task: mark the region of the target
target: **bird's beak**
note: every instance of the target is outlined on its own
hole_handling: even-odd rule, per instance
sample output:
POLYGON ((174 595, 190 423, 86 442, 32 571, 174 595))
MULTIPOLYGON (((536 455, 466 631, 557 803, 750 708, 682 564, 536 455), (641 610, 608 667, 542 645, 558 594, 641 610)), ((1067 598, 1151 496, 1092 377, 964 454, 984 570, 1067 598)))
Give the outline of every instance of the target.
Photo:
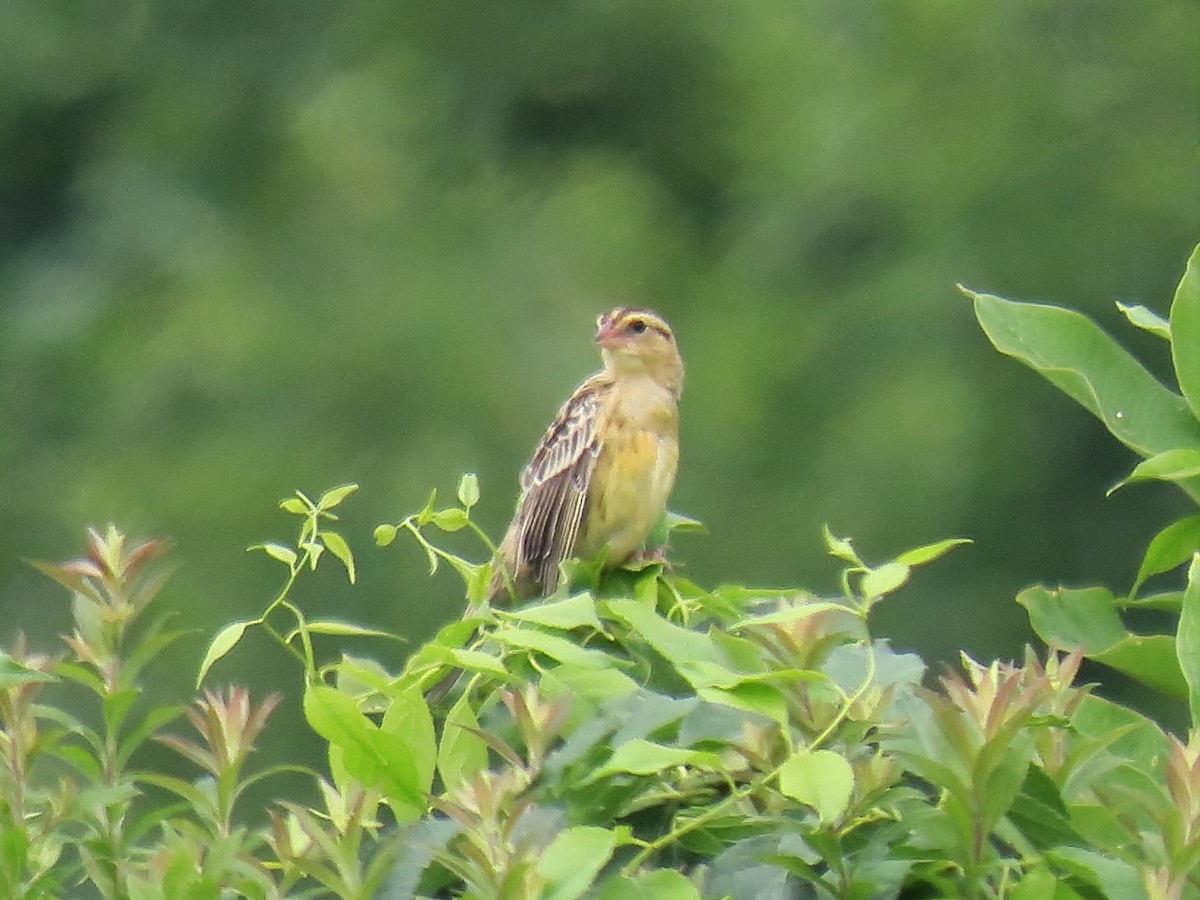
POLYGON ((594 339, 596 344, 605 349, 609 349, 617 345, 621 337, 621 333, 613 321, 606 316, 602 316, 597 319, 597 330, 594 339))

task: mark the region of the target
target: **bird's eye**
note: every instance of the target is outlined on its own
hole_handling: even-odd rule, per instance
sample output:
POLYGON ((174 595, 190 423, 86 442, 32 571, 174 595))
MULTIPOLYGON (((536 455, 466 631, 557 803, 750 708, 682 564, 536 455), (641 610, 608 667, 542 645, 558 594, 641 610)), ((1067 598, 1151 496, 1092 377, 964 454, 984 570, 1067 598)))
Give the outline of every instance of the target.
POLYGON ((635 334, 641 334, 645 332, 647 328, 647 323, 641 319, 633 319, 628 326, 628 330, 635 334))

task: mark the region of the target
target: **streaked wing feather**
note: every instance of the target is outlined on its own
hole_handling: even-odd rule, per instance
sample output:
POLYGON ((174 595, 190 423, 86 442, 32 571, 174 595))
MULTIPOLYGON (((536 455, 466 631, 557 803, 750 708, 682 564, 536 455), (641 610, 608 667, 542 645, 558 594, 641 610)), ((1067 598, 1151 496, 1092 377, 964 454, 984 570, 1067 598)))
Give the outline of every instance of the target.
POLYGON ((561 409, 542 439, 532 459, 521 474, 522 497, 516 516, 518 532, 517 551, 522 561, 547 594, 556 587, 559 562, 571 555, 583 519, 588 489, 599 450, 597 420, 603 397, 611 383, 607 377, 599 374, 584 382, 561 409))

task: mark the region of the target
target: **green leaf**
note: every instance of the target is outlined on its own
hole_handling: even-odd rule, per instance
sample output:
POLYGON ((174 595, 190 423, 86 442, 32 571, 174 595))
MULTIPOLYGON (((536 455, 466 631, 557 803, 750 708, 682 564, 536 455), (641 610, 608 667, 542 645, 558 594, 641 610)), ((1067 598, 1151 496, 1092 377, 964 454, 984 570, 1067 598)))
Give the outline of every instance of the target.
POLYGON ((1193 728, 1200 728, 1200 552, 1193 556, 1188 573, 1188 583, 1184 592, 1183 603, 1176 638, 1176 652, 1179 664, 1187 685, 1189 706, 1193 728))
POLYGON ((465 695, 456 702, 447 715, 442 732, 442 739, 437 756, 437 768, 446 789, 451 790, 468 780, 477 772, 486 768, 488 764, 487 743, 478 736, 479 724, 467 696, 465 695))
POLYGON ((593 772, 593 777, 601 777, 616 773, 625 773, 639 775, 649 775, 678 766, 689 766, 706 771, 721 771, 722 765, 720 757, 713 753, 678 747, 667 747, 637 737, 624 742, 617 747, 608 761, 593 772))
POLYGON ((588 890, 597 874, 611 856, 617 844, 617 834, 609 829, 582 825, 568 828, 560 833, 542 853, 536 865, 536 871, 548 883, 540 896, 544 900, 576 900, 588 890))
POLYGON ((672 869, 657 869, 645 872, 636 877, 617 875, 605 880, 596 896, 596 900, 701 900, 701 896, 697 888, 681 873, 672 869))
POLYGON ((876 597, 885 595, 895 591, 907 582, 911 573, 910 567, 896 562, 888 562, 876 568, 870 568, 863 574, 860 585, 860 591, 864 597, 876 597))
POLYGON ((665 523, 668 532, 680 531, 685 532, 703 533, 707 532, 706 526, 699 520, 668 510, 665 514, 665 523))
POLYGON ((247 548, 249 551, 260 550, 282 563, 290 569, 294 567, 298 558, 296 551, 291 548, 281 544, 272 542, 252 545, 247 548))
POLYGON ((308 515, 311 511, 309 507, 304 500, 298 497, 285 498, 280 503, 280 508, 292 514, 304 515, 308 515))
POLYGON ((418 526, 422 526, 429 523, 432 519, 434 514, 434 505, 436 501, 437 493, 436 487, 431 492, 424 506, 415 515, 418 526))
POLYGON ((1059 896, 1056 892, 1059 884, 1057 877, 1048 867, 1039 865, 1026 870, 1007 895, 1010 900, 1059 900, 1059 896))
POLYGON ((493 633, 493 637, 502 644, 540 652, 560 662, 587 668, 606 668, 614 664, 614 659, 601 651, 584 648, 562 637, 531 629, 501 626, 493 633))
POLYGON ((543 676, 540 686, 545 689, 567 694, 587 700, 599 702, 614 700, 630 695, 638 690, 638 684, 631 678, 615 668, 596 669, 564 664, 551 669, 543 676))
POLYGON ((389 692, 390 704, 380 724, 380 734, 395 736, 407 762, 411 764, 420 800, 411 809, 410 814, 413 819, 418 818, 424 811, 424 797, 431 789, 438 756, 434 722, 428 706, 420 690, 414 687, 409 689, 389 692))
POLYGON ((475 473, 465 473, 460 479, 457 488, 457 498, 464 508, 468 510, 479 502, 480 496, 478 477, 475 473))
POLYGON ((0 884, 7 884, 16 887, 15 882, 19 882, 25 874, 27 868, 33 860, 28 859, 29 847, 28 833, 24 825, 9 822, 0 832, 0 884))
POLYGON ((437 511, 431 518, 431 522, 442 531, 450 533, 457 532, 468 525, 469 519, 465 510, 457 507, 451 507, 437 511))
POLYGON ((195 686, 199 688, 203 682, 204 678, 211 666, 230 651, 240 640, 248 626, 255 623, 249 621, 237 621, 226 626, 214 636, 203 659, 198 672, 195 686))
POLYGON ((1089 655, 1093 658, 1157 690, 1182 699, 1188 695, 1188 689, 1174 652, 1175 640, 1172 636, 1163 634, 1149 635, 1130 635, 1104 651, 1089 655))
POLYGON ((817 813, 822 823, 829 824, 837 821, 846 811, 854 784, 853 770, 848 762, 840 755, 828 750, 816 750, 811 752, 800 751, 785 761, 779 772, 779 788, 784 795, 812 807, 817 813))
MULTIPOLYGON (((394 733, 381 731, 360 711, 352 698, 333 688, 320 684, 310 684, 304 693, 303 706, 306 719, 315 732, 341 751, 346 770, 360 780, 365 786, 379 790, 389 799, 398 816, 415 811, 418 816, 424 807, 426 786, 416 770, 414 749, 420 749, 394 733)), ((429 758, 435 758, 435 752, 429 752, 429 758)))
POLYGON ((1152 310, 1142 305, 1127 305, 1118 301, 1116 305, 1119 311, 1123 313, 1130 323, 1165 340, 1171 341, 1171 333, 1168 321, 1152 310))
POLYGON ((351 584, 356 583, 356 573, 355 564, 352 552, 347 543, 339 533, 332 531, 319 531, 318 536, 330 552, 343 563, 347 573, 348 579, 351 584))
POLYGON ((445 651, 445 658, 458 667, 467 671, 484 673, 503 680, 509 679, 510 675, 500 659, 488 652, 456 648, 450 648, 445 651))
MULTIPOLYGON (((1116 438, 1141 455, 1146 457, 1174 448, 1200 445, 1200 423, 1184 398, 1164 387, 1133 357, 1083 314, 1058 307, 1017 302, 960 288, 973 300, 978 321, 996 349, 1033 368, 1099 418, 1116 438)), ((1181 485, 1194 499, 1200 499, 1200 481, 1190 480, 1181 485)), ((1179 351, 1182 355, 1195 354, 1200 341, 1200 336, 1179 351)), ((1172 326, 1175 348, 1184 340, 1172 326)))
POLYGON ((1177 380, 1195 418, 1200 420, 1200 244, 1193 251, 1186 265, 1185 272, 1177 288, 1170 311, 1170 326, 1172 337, 1172 355, 1177 380))
POLYGON ((1022 591, 1017 597, 1017 603, 1025 607, 1030 617, 1032 627, 1042 640, 1051 647, 1069 650, 1081 645, 1087 655, 1092 656, 1113 646, 1128 635, 1118 615, 1116 598, 1107 590, 1099 587, 1079 589, 1047 589, 1037 585, 1022 591))
POLYGON ((523 609, 498 613, 504 618, 522 621, 557 629, 568 630, 585 626, 601 631, 602 625, 596 613, 595 598, 589 593, 584 592, 561 600, 547 603, 536 603, 523 609))
POLYGON ((960 546, 973 543, 972 539, 962 538, 951 538, 907 550, 895 558, 894 562, 905 566, 914 567, 936 560, 954 548, 960 546))
POLYGON ((844 604, 831 601, 819 601, 802 599, 797 604, 768 613, 749 617, 734 622, 730 627, 731 632, 757 626, 788 624, 813 615, 833 611, 850 612, 844 604))
POLYGON ((786 730, 789 724, 787 703, 779 689, 770 684, 749 682, 744 682, 728 688, 718 687, 697 687, 696 694, 700 699, 747 712, 755 713, 777 723, 786 730))
POLYGON ((385 523, 377 526, 373 532, 373 538, 377 546, 383 547, 391 544, 395 539, 398 533, 398 528, 394 525, 385 523))
POLYGON ((1200 550, 1200 512, 1175 521, 1156 534, 1149 544, 1142 561, 1131 591, 1131 595, 1136 593, 1147 578, 1171 570, 1189 560, 1194 552, 1200 550))
POLYGON ((651 647, 679 669, 685 669, 705 662, 718 666, 723 665, 724 659, 714 642, 706 635, 679 626, 668 621, 639 601, 627 599, 606 600, 602 608, 610 615, 626 624, 642 636, 651 647))
MULTIPOLYGON (((304 630, 311 634, 318 634, 340 636, 358 636, 402 639, 397 636, 385 631, 374 629, 348 622, 330 619, 308 621, 304 624, 304 630)), ((295 628, 284 638, 289 642, 300 632, 301 628, 295 628)))
POLYGON ((822 525, 822 534, 828 553, 835 557, 853 565, 864 566, 853 546, 852 542, 848 539, 835 536, 827 525, 822 525))
POLYGON ((1131 473, 1108 490, 1109 495, 1129 483, 1148 480, 1156 480, 1178 482, 1200 475, 1200 447, 1195 448, 1177 448, 1159 453, 1143 461, 1134 468, 1131 473))
POLYGON ((358 490, 359 485, 351 483, 330 489, 324 492, 320 497, 317 504, 318 508, 322 510, 327 510, 336 507, 349 495, 358 490))
POLYGON ((1020 593, 1016 601, 1027 609, 1034 630, 1049 646, 1067 650, 1082 646, 1086 655, 1154 688, 1175 696, 1186 697, 1187 689, 1172 647, 1173 639, 1166 635, 1130 635, 1119 619, 1117 599, 1105 588, 1068 589, 1048 590, 1042 587, 1032 587, 1020 593))

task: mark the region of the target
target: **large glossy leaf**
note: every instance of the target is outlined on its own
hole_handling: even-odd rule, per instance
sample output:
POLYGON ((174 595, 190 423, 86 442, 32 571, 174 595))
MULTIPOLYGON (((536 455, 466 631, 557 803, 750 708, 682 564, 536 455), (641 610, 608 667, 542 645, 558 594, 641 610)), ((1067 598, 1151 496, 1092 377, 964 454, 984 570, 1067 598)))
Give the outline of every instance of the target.
MULTIPOLYGON (((978 321, 995 348, 1033 368, 1099 418, 1120 442, 1146 457, 1177 448, 1200 446, 1200 424, 1185 398, 1163 386, 1137 360, 1083 314, 1059 307, 1018 302, 987 294, 962 289, 973 301, 978 321)), ((1200 500, 1200 477, 1181 482, 1181 487, 1193 497, 1200 500)))
POLYGON ((1039 586, 1021 591, 1016 601, 1027 609, 1033 629, 1050 647, 1069 650, 1082 645, 1086 655, 1156 689, 1178 697, 1186 696, 1186 684, 1173 650, 1173 638, 1168 635, 1133 635, 1125 629, 1118 614, 1118 599, 1104 588, 1068 589, 1049 589, 1039 586))
POLYGON ((1170 326, 1172 337, 1172 355, 1177 379, 1184 396, 1187 400, 1195 417, 1200 420, 1200 244, 1193 251, 1175 295, 1170 312, 1170 326))

